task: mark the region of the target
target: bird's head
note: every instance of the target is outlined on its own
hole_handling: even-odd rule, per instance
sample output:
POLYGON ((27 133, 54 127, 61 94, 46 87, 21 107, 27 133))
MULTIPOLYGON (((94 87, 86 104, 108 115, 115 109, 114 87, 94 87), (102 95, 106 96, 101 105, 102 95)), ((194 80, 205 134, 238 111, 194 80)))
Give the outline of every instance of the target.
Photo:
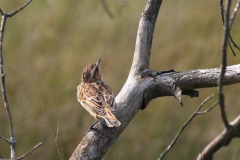
POLYGON ((103 80, 103 78, 100 67, 100 63, 101 59, 99 59, 96 63, 92 63, 85 67, 83 71, 82 78, 82 82, 85 83, 90 83, 99 81, 103 80))

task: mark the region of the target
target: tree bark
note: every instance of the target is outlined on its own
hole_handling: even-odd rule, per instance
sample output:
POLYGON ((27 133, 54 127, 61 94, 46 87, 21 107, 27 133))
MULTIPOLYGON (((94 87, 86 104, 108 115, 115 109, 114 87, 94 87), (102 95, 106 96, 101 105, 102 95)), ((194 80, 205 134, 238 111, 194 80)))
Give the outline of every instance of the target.
POLYGON ((212 141, 206 146, 198 156, 196 160, 212 160, 213 158, 214 153, 218 151, 221 147, 227 146, 231 141, 233 138, 240 137, 239 133, 240 131, 240 115, 234 119, 230 124, 233 128, 231 129, 234 129, 230 131, 226 129, 225 129, 212 141))
MULTIPOLYGON (((208 69, 196 70, 181 72, 176 72, 160 74, 156 74, 156 71, 148 73, 154 73, 157 75, 149 74, 144 77, 138 76, 132 80, 128 80, 116 98, 117 106, 116 115, 121 123, 120 127, 108 128, 104 122, 99 123, 95 125, 99 130, 98 132, 94 131, 91 131, 87 134, 85 136, 76 149, 72 155, 70 159, 72 160, 77 159, 88 160, 92 159, 96 160, 102 158, 109 148, 130 122, 139 110, 145 108, 149 102, 153 99, 158 97, 169 96, 175 96, 181 103, 181 96, 184 91, 191 91, 188 93, 192 93, 193 89, 202 88, 213 87, 217 87, 217 81, 220 70, 216 68, 214 69, 208 69)), ((238 83, 240 82, 240 65, 236 65, 227 67, 226 74, 224 81, 224 85, 228 85, 238 83)), ((196 98, 197 94, 192 94, 191 95, 196 98)))
MULTIPOLYGON (((144 10, 143 10, 141 19, 139 23, 133 62, 127 81, 119 93, 116 98, 117 107, 116 112, 116 116, 121 123, 120 127, 108 128, 103 120, 93 127, 97 127, 100 131, 91 131, 86 134, 70 158, 70 160, 98 160, 102 159, 105 153, 127 126, 139 110, 140 109, 144 109, 152 99, 165 96, 173 96, 179 100, 182 104, 181 95, 188 95, 192 97, 197 97, 199 93, 193 89, 199 88, 216 87, 220 71, 218 68, 210 69, 203 69, 180 72, 162 72, 149 70, 149 66, 151 51, 152 40, 155 24, 162 0, 147 0, 144 10)), ((238 83, 240 82, 240 65, 235 65, 227 67, 224 80, 224 85, 228 85, 238 83)))

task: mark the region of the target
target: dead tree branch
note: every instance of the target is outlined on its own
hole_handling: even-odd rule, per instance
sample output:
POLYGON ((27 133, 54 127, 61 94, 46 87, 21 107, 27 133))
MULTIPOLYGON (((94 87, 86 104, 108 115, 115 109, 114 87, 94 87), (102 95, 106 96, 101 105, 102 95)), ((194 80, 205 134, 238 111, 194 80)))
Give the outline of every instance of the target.
MULTIPOLYGON (((142 91, 142 89, 138 88, 140 82, 136 80, 144 69, 148 69, 149 67, 150 55, 151 51, 152 39, 156 20, 162 1, 163 0, 148 0, 143 10, 141 19, 139 25, 137 36, 134 58, 130 73, 128 79, 123 88, 116 98, 116 102, 118 103, 117 117, 121 122, 121 126, 117 128, 101 128, 101 131, 97 133, 91 132, 87 133, 76 149, 72 155, 70 159, 72 160, 77 159, 101 159, 108 149, 114 142, 134 116, 141 107, 143 92, 139 95, 135 97, 139 100, 137 100, 134 106, 130 107, 133 102, 128 98, 133 98, 132 95, 126 96, 128 95, 128 91, 133 92, 134 89, 135 92, 140 89, 142 91), (125 119, 124 117, 129 114, 125 119), (126 111, 128 112, 126 115, 126 111), (102 139, 104 142, 103 144, 102 139), (101 148, 101 150, 98 149, 101 148)), ((99 127, 102 125, 94 125, 99 127)))
POLYGON ((0 139, 1 138, 7 142, 7 143, 11 144, 11 141, 9 139, 5 138, 4 137, 0 135, 0 139))
MULTIPOLYGON (((239 6, 238 2, 236 6, 233 15, 231 19, 229 17, 230 8, 231 4, 231 0, 227 0, 226 2, 225 13, 225 18, 223 16, 223 12, 222 15, 223 20, 225 19, 224 23, 224 30, 222 48, 222 56, 221 71, 219 76, 218 85, 218 91, 220 106, 222 120, 224 124, 225 128, 225 130, 218 136, 208 145, 206 146, 202 152, 198 155, 197 160, 210 160, 212 159, 215 152, 219 150, 222 146, 226 146, 230 143, 232 139, 236 137, 240 137, 239 123, 240 119, 240 114, 230 125, 228 122, 227 116, 226 116, 224 99, 223 88, 223 80, 225 75, 225 71, 227 64, 227 55, 226 57, 227 51, 227 41, 229 44, 228 36, 231 40, 230 34, 230 30, 237 11, 239 6)), ((222 7, 223 9, 222 1, 220 1, 221 7, 221 11, 223 10, 222 7)))
MULTIPOLYGON (((111 128, 107 127, 104 121, 99 122, 93 127, 98 128, 99 131, 90 131, 85 135, 75 150, 69 160, 87 160, 91 159, 98 160, 102 159, 105 153, 127 126, 139 110, 145 108, 151 100, 158 97, 173 96, 182 104, 182 95, 188 95, 192 97, 198 97, 198 91, 193 90, 199 88, 218 87, 218 78, 221 72, 219 68, 209 69, 202 69, 180 72, 176 72, 172 71, 166 72, 154 71, 149 69, 152 42, 154 29, 159 10, 162 2, 162 0, 147 0, 139 24, 133 61, 128 78, 126 82, 116 98, 117 107, 116 114, 117 119, 121 122, 121 126, 111 128)), ((240 64, 237 65, 226 67, 224 79, 222 79, 222 85, 228 85, 238 83, 240 83, 240 64)))
POLYGON ((0 12, 2 16, 5 15, 7 17, 12 17, 13 16, 25 8, 32 0, 30 0, 20 8, 17 10, 13 12, 8 14, 2 11, 0 7, 0 12))
POLYGON ((3 13, 2 16, 1 26, 0 31, 0 64, 1 82, 1 86, 2 92, 4 103, 4 104, 7 114, 9 122, 10 132, 10 142, 11 154, 11 158, 15 158, 15 151, 16 153, 15 145, 16 141, 15 140, 14 132, 12 120, 9 108, 9 106, 6 92, 5 79, 5 74, 3 68, 3 62, 2 49, 2 45, 4 33, 5 26, 7 17, 0 8, 0 12, 3 13))
MULTIPOLYGON (((240 0, 238 0, 238 1, 235 6, 234 10, 229 22, 229 27, 231 30, 231 28, 236 16, 240 6, 240 0)), ((238 49, 240 50, 239 46, 238 49)))
MULTIPOLYGON (((144 109, 152 99, 159 97, 170 96, 175 96, 181 103, 181 97, 185 90, 190 93, 195 89, 199 88, 218 87, 218 77, 220 73, 220 68, 213 69, 206 69, 196 70, 181 72, 175 72, 162 74, 158 74, 154 71, 149 70, 149 74, 141 79, 140 75, 131 81, 129 79, 116 98, 116 100, 118 107, 116 111, 116 115, 119 120, 122 124, 118 127, 110 128, 107 127, 104 122, 98 123, 94 126, 100 130, 98 132, 92 131, 88 132, 84 137, 72 155, 70 159, 73 160, 77 159, 81 160, 90 159, 101 159, 109 148, 130 122, 139 110, 140 109, 144 109)), ((228 85, 233 84, 240 83, 240 64, 236 65, 227 67, 224 80, 223 85, 228 85)))
POLYGON ((38 148, 43 145, 41 141, 40 143, 35 146, 29 151, 25 154, 21 156, 16 158, 16 159, 14 158, 12 159, 13 158, 9 159, 0 158, 0 160, 20 160, 24 158, 32 152, 38 148))
MULTIPOLYGON (((234 56, 236 56, 236 55, 231 45, 231 43, 232 43, 234 47, 238 49, 240 52, 240 47, 235 43, 230 33, 231 28, 237 13, 239 8, 240 1, 238 1, 234 9, 234 11, 231 17, 229 24, 229 33, 227 43, 229 44, 230 48, 233 53, 234 56)), ((223 0, 218 1, 220 2, 220 9, 222 20, 223 27, 225 27, 224 23, 225 25, 224 11, 223 0)))
MULTIPOLYGON (((1 135, 0 137, 6 141, 10 144, 11 154, 11 159, 15 159, 16 155, 16 141, 15 139, 13 125, 10 111, 7 97, 5 81, 5 75, 3 67, 3 57, 2 48, 4 33, 6 22, 7 18, 15 15, 27 6, 32 0, 29 0, 27 3, 17 10, 13 12, 8 14, 6 13, 0 8, 0 12, 2 16, 1 26, 0 31, 0 64, 1 82, 1 86, 3 98, 4 104, 7 114, 9 122, 10 132, 10 139, 3 138, 1 135)), ((24 155, 16 159, 19 160, 23 158, 29 154, 34 150, 43 144, 41 143, 38 144, 38 145, 34 147, 34 148, 24 155)))
POLYGON ((187 125, 191 122, 194 117, 198 115, 202 115, 208 112, 214 108, 219 102, 217 102, 209 108, 207 110, 200 112, 200 109, 204 106, 205 102, 206 104, 208 100, 209 101, 214 95, 213 95, 209 97, 202 102, 202 103, 197 109, 190 117, 186 122, 181 128, 173 140, 167 148, 160 156, 158 159, 158 160, 162 160, 165 156, 170 150, 176 142, 183 131, 187 125))
POLYGON ((35 146, 29 151, 25 154, 17 158, 16 160, 20 160, 24 158, 25 157, 38 148, 44 144, 41 142, 35 146))
POLYGON ((226 3, 225 17, 224 26, 224 31, 222 47, 222 56, 221 69, 218 82, 218 89, 219 101, 221 112, 221 116, 224 124, 227 129, 230 129, 230 126, 228 122, 225 110, 224 96, 223 91, 223 82, 226 69, 227 63, 226 55, 227 49, 227 43, 230 30, 229 25, 229 15, 231 3, 231 0, 227 0, 226 3))
POLYGON ((145 69, 149 69, 150 59, 151 54, 152 40, 156 21, 158 14, 162 1, 163 0, 147 0, 147 1, 143 10, 141 19, 140 20, 138 28, 136 43, 134 55, 134 57, 130 73, 129 74, 128 80, 130 80, 139 75, 145 69))
MULTIPOLYGON (((239 9, 240 5, 240 0, 238 0, 237 4, 235 6, 233 13, 229 22, 229 29, 231 30, 234 20, 239 9)), ((240 47, 236 44, 230 34, 229 33, 229 38, 235 48, 237 48, 240 52, 240 47)))
POLYGON ((230 132, 225 129, 212 141, 200 152, 196 160, 212 160, 214 153, 215 153, 221 148, 228 145, 234 137, 235 138, 240 137, 240 115, 231 122, 230 123, 231 126, 233 126, 234 132, 230 132))

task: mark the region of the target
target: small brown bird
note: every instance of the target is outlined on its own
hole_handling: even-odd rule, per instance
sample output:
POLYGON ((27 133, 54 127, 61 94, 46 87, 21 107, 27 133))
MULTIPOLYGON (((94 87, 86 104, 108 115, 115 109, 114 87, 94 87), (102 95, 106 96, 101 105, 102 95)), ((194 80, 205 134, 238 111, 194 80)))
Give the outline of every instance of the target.
MULTIPOLYGON (((115 98, 111 89, 108 85, 104 82, 100 67, 100 63, 101 59, 99 59, 96 63, 88 64, 90 65, 86 66, 83 72, 82 76, 81 83, 77 88, 77 98, 78 100, 81 104, 95 119, 100 120, 104 119, 105 120, 108 127, 112 127, 114 126, 118 127, 121 123, 119 122, 115 116, 115 112, 116 106, 115 98)), ((91 129, 95 129, 93 127, 97 122, 91 126, 87 132, 91 129)))

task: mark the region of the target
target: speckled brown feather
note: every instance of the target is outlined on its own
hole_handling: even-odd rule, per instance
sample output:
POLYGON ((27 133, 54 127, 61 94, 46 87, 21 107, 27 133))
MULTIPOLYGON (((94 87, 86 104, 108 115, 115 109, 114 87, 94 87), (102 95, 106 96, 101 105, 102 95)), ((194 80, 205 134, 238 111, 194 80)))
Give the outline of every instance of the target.
POLYGON ((93 63, 88 65, 83 71, 82 80, 81 84, 77 87, 78 92, 77 95, 78 100, 85 109, 95 118, 99 120, 104 119, 105 119, 107 126, 110 127, 116 126, 117 127, 121 124, 117 119, 115 116, 115 112, 116 106, 115 99, 113 93, 111 89, 103 80, 99 63, 99 60, 97 63, 93 63))

